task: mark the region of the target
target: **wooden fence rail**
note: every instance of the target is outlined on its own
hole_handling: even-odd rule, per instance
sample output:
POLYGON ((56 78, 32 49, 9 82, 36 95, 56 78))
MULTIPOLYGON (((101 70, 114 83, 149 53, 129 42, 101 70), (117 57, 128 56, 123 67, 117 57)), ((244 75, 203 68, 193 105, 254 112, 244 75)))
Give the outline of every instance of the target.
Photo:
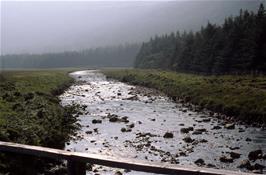
POLYGON ((246 173, 234 171, 221 170, 206 168, 192 167, 184 166, 162 163, 157 163, 139 160, 135 160, 122 158, 116 158, 103 155, 85 153, 77 152, 72 152, 61 150, 37 146, 33 146, 20 144, 9 142, 4 142, 0 141, 0 152, 10 152, 20 154, 30 155, 38 157, 42 157, 51 158, 58 160, 67 160, 68 173, 71 175, 86 175, 86 163, 96 164, 116 168, 129 169, 131 170, 161 174, 190 175, 247 175, 251 173, 246 173))

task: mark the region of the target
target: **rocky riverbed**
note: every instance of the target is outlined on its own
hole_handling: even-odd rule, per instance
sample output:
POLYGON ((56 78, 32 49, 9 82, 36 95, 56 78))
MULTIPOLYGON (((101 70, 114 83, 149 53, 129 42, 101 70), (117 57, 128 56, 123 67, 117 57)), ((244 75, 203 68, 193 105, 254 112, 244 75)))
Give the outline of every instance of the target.
MULTIPOLYGON (((73 104, 79 104, 83 109, 79 115, 79 121, 81 129, 66 146, 65 150, 102 154, 111 156, 145 160, 157 162, 166 162, 174 164, 196 166, 260 173, 266 173, 266 128, 249 127, 226 120, 218 114, 213 113, 209 111, 196 109, 197 107, 187 104, 176 103, 158 91, 142 87, 133 86, 113 80, 107 80, 103 74, 95 70, 86 70, 69 74, 76 79, 76 84, 72 86, 60 97, 62 105, 73 104)), ((107 167, 95 166, 87 166, 93 171, 88 171, 88 174, 131 174, 148 174, 126 170, 113 170, 107 167)))

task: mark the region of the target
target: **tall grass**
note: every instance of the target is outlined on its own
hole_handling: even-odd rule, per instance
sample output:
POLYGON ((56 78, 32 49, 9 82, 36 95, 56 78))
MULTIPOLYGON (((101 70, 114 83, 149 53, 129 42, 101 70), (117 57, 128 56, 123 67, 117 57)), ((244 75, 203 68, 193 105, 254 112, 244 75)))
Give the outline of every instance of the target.
POLYGON ((132 69, 125 69, 123 70, 103 70, 103 73, 107 75, 107 77, 116 79, 136 85, 140 85, 157 89, 162 91, 174 99, 195 104, 195 105, 228 115, 249 123, 256 122, 266 123, 266 76, 253 76, 249 75, 237 76, 230 75, 222 76, 205 76, 164 71, 154 70, 132 69))
MULTIPOLYGON (((77 127, 75 126, 76 118, 72 115, 75 111, 75 107, 62 107, 59 100, 56 96, 73 83, 73 79, 68 76, 68 71, 64 70, 57 71, 55 70, 47 70, 39 71, 6 71, 2 73, 2 78, 0 82, 0 140, 33 145, 37 145, 62 149, 69 138, 70 134, 74 132, 77 127)), ((8 155, 10 156, 0 155, 0 173, 27 174, 34 174, 46 167, 41 163, 44 161, 38 161, 32 158, 15 155, 8 155), (23 162, 27 162, 31 159, 32 165, 28 166, 23 166, 23 162)))

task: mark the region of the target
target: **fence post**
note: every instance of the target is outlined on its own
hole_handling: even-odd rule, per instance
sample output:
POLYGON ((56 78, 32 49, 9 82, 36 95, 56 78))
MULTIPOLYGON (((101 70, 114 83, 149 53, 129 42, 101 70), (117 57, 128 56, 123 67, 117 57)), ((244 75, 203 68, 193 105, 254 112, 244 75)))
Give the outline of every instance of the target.
POLYGON ((74 160, 69 160, 68 159, 67 164, 68 175, 86 175, 86 164, 85 162, 81 162, 74 160))

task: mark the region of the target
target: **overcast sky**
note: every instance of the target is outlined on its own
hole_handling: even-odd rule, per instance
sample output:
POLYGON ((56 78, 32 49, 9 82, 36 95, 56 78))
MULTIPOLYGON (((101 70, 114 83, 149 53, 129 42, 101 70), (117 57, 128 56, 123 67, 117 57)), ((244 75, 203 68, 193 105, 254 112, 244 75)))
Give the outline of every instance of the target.
POLYGON ((7 1, 1 2, 1 54, 58 52, 70 50, 79 50, 102 46, 145 41, 156 34, 161 34, 179 30, 196 30, 209 21, 216 23, 222 23, 225 17, 238 14, 240 8, 252 10, 256 10, 261 1, 257 0, 245 1, 208 1, 172 1, 166 2, 154 1, 142 2, 144 1, 118 2, 113 1, 95 2, 75 2, 71 1, 45 2, 13 2, 7 1))

